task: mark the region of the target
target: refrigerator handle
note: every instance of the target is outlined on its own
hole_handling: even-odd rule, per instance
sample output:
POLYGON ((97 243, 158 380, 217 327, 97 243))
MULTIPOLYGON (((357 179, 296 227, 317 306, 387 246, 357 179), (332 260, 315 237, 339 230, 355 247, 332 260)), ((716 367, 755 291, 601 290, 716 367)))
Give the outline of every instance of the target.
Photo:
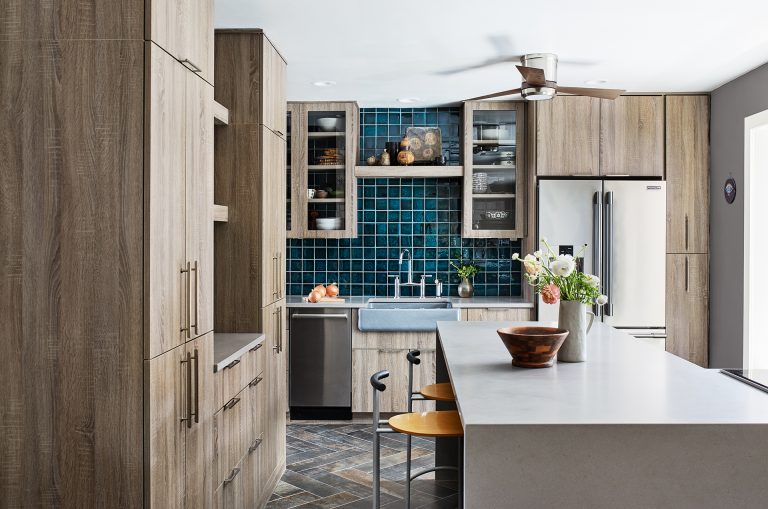
POLYGON ((603 311, 606 316, 613 316, 612 287, 612 271, 613 227, 613 207, 614 201, 613 196, 613 192, 606 192, 605 197, 605 212, 604 216, 605 226, 604 263, 603 267, 604 271, 603 288, 605 294, 608 298, 608 302, 604 307, 603 311))
MULTIPOLYGON (((601 278, 600 264, 601 258, 600 248, 601 242, 601 224, 602 192, 595 192, 593 198, 593 215, 592 250, 592 273, 599 278, 601 278)), ((593 308, 593 313, 598 317, 600 317, 601 311, 600 306, 594 305, 593 308)))

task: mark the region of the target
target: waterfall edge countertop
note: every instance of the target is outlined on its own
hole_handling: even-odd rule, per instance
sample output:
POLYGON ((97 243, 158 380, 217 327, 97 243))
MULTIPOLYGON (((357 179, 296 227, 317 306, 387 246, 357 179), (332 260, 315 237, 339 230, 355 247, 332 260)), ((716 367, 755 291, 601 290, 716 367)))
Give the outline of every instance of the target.
MULTIPOLYGON (((521 297, 512 297, 498 296, 463 298, 447 296, 449 297, 441 297, 449 300, 454 308, 533 308, 533 303, 525 300, 521 297)), ((345 299, 345 303, 333 303, 329 302, 311 303, 304 301, 305 296, 286 296, 286 307, 330 307, 353 308, 365 307, 371 298, 383 298, 381 297, 372 297, 360 296, 348 297, 340 296, 345 299)), ((424 300, 434 300, 436 297, 428 297, 424 300)))
MULTIPOLYGON (((617 508, 763 508, 768 497, 768 394, 717 372, 702 368, 646 344, 604 324, 596 324, 588 337, 588 360, 584 363, 557 363, 554 367, 541 369, 516 368, 495 330, 504 322, 438 322, 437 382, 451 381, 464 427, 464 506, 471 508, 532 507, 617 508)), ((449 457, 455 446, 438 441, 437 457, 449 457)))
POLYGON ((256 332, 252 333, 214 333, 214 372, 220 371, 226 366, 239 358, 258 344, 264 341, 265 337, 263 333, 256 332))
POLYGON ((496 332, 499 327, 508 326, 509 322, 438 322, 438 332, 447 366, 465 425, 486 424, 669 424, 768 423, 768 394, 725 376, 716 370, 705 369, 639 341, 619 330, 597 322, 588 336, 588 361, 583 363, 556 363, 553 368, 535 369, 518 368, 511 365, 511 358, 496 332))

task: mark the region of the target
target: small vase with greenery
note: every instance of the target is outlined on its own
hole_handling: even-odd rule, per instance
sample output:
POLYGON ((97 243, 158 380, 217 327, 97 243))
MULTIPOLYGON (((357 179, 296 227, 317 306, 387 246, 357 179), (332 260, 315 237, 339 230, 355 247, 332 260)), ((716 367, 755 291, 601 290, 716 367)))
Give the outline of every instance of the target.
POLYGON ((458 287, 458 293, 460 297, 465 298, 473 297, 474 291, 474 287, 471 280, 480 270, 472 260, 466 261, 459 257, 456 262, 452 261, 450 262, 451 266, 455 269, 457 274, 462 279, 458 287))

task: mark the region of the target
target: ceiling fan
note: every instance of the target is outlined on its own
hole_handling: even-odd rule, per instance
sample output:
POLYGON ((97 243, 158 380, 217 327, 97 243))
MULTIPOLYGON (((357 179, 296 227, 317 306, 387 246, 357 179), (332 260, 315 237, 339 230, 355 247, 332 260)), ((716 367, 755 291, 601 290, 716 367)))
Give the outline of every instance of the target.
POLYGON ((481 100, 517 94, 521 94, 525 100, 548 100, 554 98, 557 93, 562 93, 600 98, 613 100, 620 96, 626 90, 559 86, 557 82, 557 69, 558 59, 557 55, 549 53, 526 54, 520 58, 520 65, 515 66, 524 78, 520 88, 512 89, 472 98, 467 100, 481 100))

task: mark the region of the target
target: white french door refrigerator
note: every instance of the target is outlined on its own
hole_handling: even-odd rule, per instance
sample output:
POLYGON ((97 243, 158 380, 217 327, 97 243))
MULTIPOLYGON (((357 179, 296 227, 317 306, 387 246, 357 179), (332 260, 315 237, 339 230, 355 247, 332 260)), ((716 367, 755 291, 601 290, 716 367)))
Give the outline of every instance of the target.
MULTIPOLYGON (((538 237, 547 241, 556 254, 579 254, 583 246, 583 270, 600 277, 601 291, 609 297, 608 304, 599 310, 597 319, 662 347, 665 336, 666 185, 664 181, 553 179, 540 179, 538 185, 538 237)), ((557 321, 559 305, 545 304, 539 296, 539 321, 557 321)), ((546 250, 542 242, 540 249, 546 250)))

